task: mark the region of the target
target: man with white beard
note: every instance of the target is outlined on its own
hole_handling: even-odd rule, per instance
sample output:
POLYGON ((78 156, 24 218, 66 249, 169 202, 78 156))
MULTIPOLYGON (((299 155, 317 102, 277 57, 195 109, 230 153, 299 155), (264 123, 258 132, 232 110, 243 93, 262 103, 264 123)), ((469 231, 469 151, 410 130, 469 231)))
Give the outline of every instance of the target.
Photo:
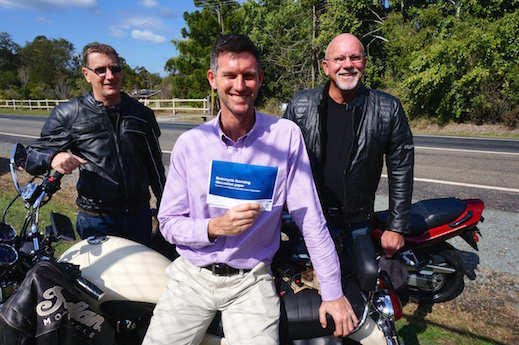
POLYGON ((350 250, 356 236, 371 232, 375 196, 385 158, 389 180, 389 215, 386 228, 381 240, 387 258, 393 257, 404 244, 404 235, 410 231, 410 211, 413 182, 414 150, 412 134, 400 101, 387 93, 367 88, 361 82, 367 60, 363 45, 359 39, 352 34, 344 33, 334 38, 328 45, 322 66, 329 80, 325 85, 319 88, 300 91, 293 96, 283 116, 298 124, 303 133, 322 207, 330 229, 337 228, 340 232, 346 248, 350 250))

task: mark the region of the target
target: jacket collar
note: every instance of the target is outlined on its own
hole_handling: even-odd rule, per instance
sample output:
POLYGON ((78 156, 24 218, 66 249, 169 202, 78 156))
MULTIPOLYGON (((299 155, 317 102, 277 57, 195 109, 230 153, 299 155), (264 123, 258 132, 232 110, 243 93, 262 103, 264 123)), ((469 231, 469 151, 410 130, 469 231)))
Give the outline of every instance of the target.
MULTIPOLYGON (((361 81, 360 87, 355 95, 355 96, 351 102, 347 103, 347 109, 349 108, 351 109, 357 107, 363 103, 364 99, 367 95, 368 91, 367 89, 361 81)), ((326 109, 328 99, 329 95, 329 90, 331 82, 327 81, 322 90, 321 98, 320 101, 319 108, 326 109)))
MULTIPOLYGON (((129 100, 129 96, 125 93, 121 91, 121 102, 115 105, 108 107, 112 110, 118 112, 127 105, 129 100)), ((100 109, 104 109, 104 105, 102 101, 97 101, 94 97, 92 92, 90 92, 85 95, 85 100, 86 98, 87 102, 96 107, 100 109)))

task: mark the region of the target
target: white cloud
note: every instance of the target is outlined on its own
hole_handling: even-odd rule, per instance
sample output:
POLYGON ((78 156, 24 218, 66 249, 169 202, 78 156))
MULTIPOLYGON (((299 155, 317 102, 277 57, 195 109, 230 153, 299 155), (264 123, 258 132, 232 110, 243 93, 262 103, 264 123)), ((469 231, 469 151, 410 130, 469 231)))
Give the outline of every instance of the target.
POLYGON ((141 0, 137 2, 139 3, 139 4, 147 8, 153 8, 158 6, 159 5, 158 1, 154 0, 141 0))
POLYGON ((172 19, 179 18, 183 18, 183 14, 180 12, 164 6, 160 6, 157 10, 158 15, 163 18, 172 19))
POLYGON ((29 9, 43 11, 49 11, 53 9, 60 8, 68 8, 72 7, 83 8, 97 8, 98 6, 97 0, 0 0, 0 7, 4 7, 9 9, 18 8, 29 9))
POLYGON ((166 27, 165 26, 161 20, 154 17, 128 17, 122 21, 122 25, 130 26, 140 28, 147 30, 154 29, 163 29, 166 27))
MULTIPOLYGON (((125 28, 121 26, 111 26, 109 27, 110 33, 110 35, 115 37, 122 38, 126 36, 125 28)), ((128 28, 127 26, 126 29, 128 28)))
POLYGON ((146 41, 148 41, 152 43, 158 44, 162 43, 166 41, 166 38, 163 36, 154 34, 154 33, 148 30, 140 31, 142 30, 133 30, 132 33, 132 38, 139 40, 146 41))
POLYGON ((38 21, 40 23, 49 24, 53 23, 52 20, 50 20, 42 16, 38 17, 37 16, 36 21, 38 21))
POLYGON ((154 17, 127 17, 129 18, 122 19, 119 24, 110 26, 110 33, 112 36, 121 38, 126 36, 128 31, 132 28, 131 36, 135 39, 157 43, 162 43, 167 39, 162 36, 154 34, 152 31, 168 29, 161 20, 154 17))

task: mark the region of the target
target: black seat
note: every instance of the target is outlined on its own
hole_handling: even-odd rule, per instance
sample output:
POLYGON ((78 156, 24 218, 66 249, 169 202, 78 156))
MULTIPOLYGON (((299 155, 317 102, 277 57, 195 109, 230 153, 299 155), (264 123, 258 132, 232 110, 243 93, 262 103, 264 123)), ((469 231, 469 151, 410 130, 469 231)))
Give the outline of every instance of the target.
MULTIPOLYGON (((466 205, 464 201, 456 198, 441 198, 437 199, 430 199, 417 202, 412 205, 411 210, 411 234, 408 236, 417 236, 422 234, 429 229, 451 222, 458 218, 466 209, 466 205)), ((376 212, 378 226, 385 230, 388 216, 388 211, 376 212)))

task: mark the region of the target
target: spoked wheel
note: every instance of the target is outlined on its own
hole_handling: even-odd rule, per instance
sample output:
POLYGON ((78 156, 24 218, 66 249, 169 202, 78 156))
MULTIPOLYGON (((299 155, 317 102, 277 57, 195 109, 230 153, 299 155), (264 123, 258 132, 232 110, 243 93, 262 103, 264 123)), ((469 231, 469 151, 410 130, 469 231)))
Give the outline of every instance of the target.
POLYGON ((416 250, 414 252, 422 268, 422 273, 414 271, 408 267, 410 276, 416 275, 417 281, 423 282, 409 287, 409 299, 416 303, 426 304, 442 302, 452 300, 462 292, 464 288, 464 268, 463 259, 460 253, 454 247, 447 243, 440 244, 416 250), (426 264, 431 265, 429 270, 426 264), (443 273, 441 269, 445 269, 443 273))

